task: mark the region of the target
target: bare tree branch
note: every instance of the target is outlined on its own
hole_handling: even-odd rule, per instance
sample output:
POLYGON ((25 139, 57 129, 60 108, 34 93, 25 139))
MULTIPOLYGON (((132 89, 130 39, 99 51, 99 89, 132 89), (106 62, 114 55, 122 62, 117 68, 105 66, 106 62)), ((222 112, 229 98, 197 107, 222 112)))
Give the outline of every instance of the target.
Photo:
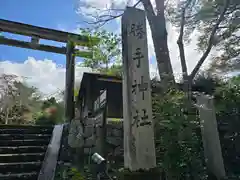
POLYGON ((139 1, 134 4, 136 5, 133 5, 134 8, 142 1, 140 0, 139 1))
POLYGON ((199 70, 205 60, 209 54, 213 46, 214 41, 214 37, 216 33, 221 22, 223 21, 224 17, 225 14, 228 8, 230 1, 231 0, 225 0, 225 3, 221 13, 214 27, 213 28, 211 33, 210 36, 208 43, 208 45, 206 51, 205 51, 195 67, 190 75, 190 78, 192 81, 199 70))
POLYGON ((95 16, 91 16, 97 20, 92 22, 87 21, 83 21, 88 24, 93 25, 95 24, 97 29, 98 28, 99 28, 103 26, 110 21, 122 16, 124 14, 122 13, 118 15, 105 15, 97 16, 93 17, 95 16))
MULTIPOLYGON (((93 21, 83 21, 86 23, 91 25, 95 25, 95 28, 99 28, 103 26, 107 23, 111 21, 112 20, 113 20, 122 16, 125 9, 110 8, 105 10, 102 10, 98 8, 92 7, 93 8, 101 12, 101 15, 98 14, 94 16, 95 15, 89 14, 87 15, 93 19, 96 19, 93 21), (116 12, 122 12, 123 13, 118 14, 118 13, 116 15, 116 12), (112 13, 113 11, 114 13, 114 14, 112 13)), ((136 7, 140 2, 141 4, 141 0, 137 1, 132 7, 136 7)))

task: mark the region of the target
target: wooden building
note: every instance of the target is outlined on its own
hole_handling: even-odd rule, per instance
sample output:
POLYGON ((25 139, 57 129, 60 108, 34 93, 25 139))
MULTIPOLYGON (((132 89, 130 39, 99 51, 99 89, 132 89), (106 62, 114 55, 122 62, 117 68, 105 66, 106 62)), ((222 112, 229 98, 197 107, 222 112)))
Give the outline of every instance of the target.
POLYGON ((123 118, 122 91, 122 81, 121 77, 118 77, 109 75, 93 73, 84 73, 83 76, 80 86, 79 94, 78 97, 77 106, 79 109, 81 113, 82 118, 84 118, 88 116, 94 115, 97 110, 100 109, 103 103, 106 104, 107 112, 106 117, 109 118, 118 118, 122 119, 123 118))

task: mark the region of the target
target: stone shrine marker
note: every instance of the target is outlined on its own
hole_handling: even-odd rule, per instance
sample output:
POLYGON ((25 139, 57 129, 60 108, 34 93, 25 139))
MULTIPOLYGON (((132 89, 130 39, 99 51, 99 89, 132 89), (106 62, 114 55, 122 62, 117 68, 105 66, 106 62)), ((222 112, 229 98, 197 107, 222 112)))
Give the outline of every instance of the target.
POLYGON ((152 119, 152 111, 151 88, 149 71, 148 48, 147 43, 146 22, 145 11, 139 9, 128 7, 125 11, 122 20, 122 29, 123 63, 123 105, 124 127, 124 166, 131 171, 148 170, 156 167, 155 143, 154 140, 154 125, 152 119))
POLYGON ((198 107, 201 125, 202 140, 203 142, 204 152, 207 169, 209 172, 219 179, 223 179, 227 176, 226 175, 222 153, 221 145, 219 137, 218 127, 217 123, 216 114, 214 106, 214 102, 213 97, 207 95, 201 94, 197 96, 197 107, 198 107))

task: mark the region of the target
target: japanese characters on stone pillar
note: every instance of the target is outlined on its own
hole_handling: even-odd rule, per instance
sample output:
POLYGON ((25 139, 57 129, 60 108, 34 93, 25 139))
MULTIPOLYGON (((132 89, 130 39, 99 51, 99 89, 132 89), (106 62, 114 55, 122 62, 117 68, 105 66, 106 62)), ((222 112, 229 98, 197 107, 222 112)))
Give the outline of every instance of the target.
POLYGON ((124 167, 134 171, 141 169, 146 170, 156 167, 155 146, 154 141, 154 130, 152 118, 151 89, 149 70, 148 50, 147 45, 146 22, 145 12, 139 9, 128 7, 124 13, 122 18, 122 22, 123 68, 123 103, 124 125, 124 167))

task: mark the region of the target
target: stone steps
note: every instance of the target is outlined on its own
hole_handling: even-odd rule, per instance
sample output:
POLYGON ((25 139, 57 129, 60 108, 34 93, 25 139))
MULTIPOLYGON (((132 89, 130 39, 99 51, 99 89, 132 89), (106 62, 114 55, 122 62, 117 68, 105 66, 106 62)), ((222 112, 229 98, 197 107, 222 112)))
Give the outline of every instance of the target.
POLYGON ((0 140, 15 140, 30 139, 45 139, 49 140, 51 138, 51 134, 0 134, 0 140))
POLYGON ((53 129, 53 127, 49 126, 41 126, 7 125, 0 125, 0 180, 37 180, 44 158, 46 151, 48 145, 50 141, 53 129))
POLYGON ((34 161, 38 162, 43 160, 44 156, 45 153, 26 153, 22 154, 0 154, 0 163, 22 162, 27 162, 31 161, 30 162, 34 161))
POLYGON ((39 170, 41 167, 41 162, 24 162, 18 163, 20 162, 17 162, 13 163, 0 163, 0 172, 2 172, 2 174, 9 174, 14 172, 15 173, 20 173, 24 172, 27 173, 31 172, 35 172, 39 171, 39 170))
POLYGON ((4 154, 8 153, 10 154, 25 153, 41 153, 46 151, 47 147, 48 146, 12 146, 10 147, 0 147, 0 154, 4 154))
POLYGON ((40 130, 34 129, 0 129, 0 134, 9 134, 7 133, 12 134, 50 134, 52 133, 52 129, 38 129, 40 130))
POLYGON ((37 180, 38 176, 38 172, 32 172, 30 173, 24 173, 12 174, 14 173, 4 175, 0 175, 0 179, 3 180, 37 180))
POLYGON ((51 126, 34 126, 18 125, 0 125, 0 134, 52 134, 53 127, 51 126))
POLYGON ((8 146, 6 147, 15 146, 36 146, 40 145, 41 146, 45 146, 49 144, 49 139, 23 139, 21 140, 0 140, 0 147, 8 146))

